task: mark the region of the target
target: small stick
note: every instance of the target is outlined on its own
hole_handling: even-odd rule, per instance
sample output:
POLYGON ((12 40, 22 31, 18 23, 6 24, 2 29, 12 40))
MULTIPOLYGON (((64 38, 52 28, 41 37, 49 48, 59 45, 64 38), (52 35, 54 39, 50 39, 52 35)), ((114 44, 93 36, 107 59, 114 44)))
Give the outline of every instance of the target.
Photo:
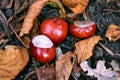
POLYGON ((25 48, 27 46, 25 44, 17 34, 14 29, 10 26, 9 26, 18 39, 22 44, 25 48))
POLYGON ((78 80, 72 72, 71 74, 75 80, 78 80))
POLYGON ((107 11, 120 13, 120 10, 116 10, 110 9, 103 9, 103 11, 107 11))
POLYGON ((36 65, 35 60, 32 56, 33 63, 35 67, 36 75, 37 73, 38 80, 41 80, 41 78, 39 74, 39 70, 36 65))
POLYGON ((104 45, 100 42, 99 43, 103 48, 105 50, 110 54, 113 56, 115 53, 104 45))
POLYGON ((35 71, 31 71, 33 72, 29 72, 25 77, 24 80, 28 80, 26 79, 31 75, 35 73, 35 71))
POLYGON ((26 80, 28 77, 36 72, 36 73, 38 80, 42 80, 41 79, 40 75, 39 70, 36 65, 35 60, 31 54, 30 55, 32 58, 33 63, 35 68, 35 70, 27 74, 25 78, 24 79, 26 80))

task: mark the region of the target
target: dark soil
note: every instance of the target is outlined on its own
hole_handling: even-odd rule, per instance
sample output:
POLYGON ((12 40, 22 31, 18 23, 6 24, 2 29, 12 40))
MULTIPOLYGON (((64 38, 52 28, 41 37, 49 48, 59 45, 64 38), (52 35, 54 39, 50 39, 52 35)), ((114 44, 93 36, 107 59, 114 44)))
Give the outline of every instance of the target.
MULTIPOLYGON (((94 68, 96 66, 96 62, 99 60, 105 60, 106 62, 106 66, 109 67, 109 62, 114 59, 119 63, 119 67, 120 65, 120 55, 117 55, 118 54, 120 54, 120 39, 114 42, 109 42, 109 40, 104 35, 107 29, 110 24, 115 24, 119 26, 120 26, 120 0, 111 0, 111 2, 107 3, 106 0, 90 0, 89 4, 86 9, 86 13, 89 18, 94 22, 95 22, 97 26, 97 30, 95 34, 95 35, 99 35, 103 38, 103 42, 102 40, 101 43, 114 52, 116 55, 114 56, 112 56, 99 44, 96 45, 93 51, 94 54, 93 55, 88 61, 90 66, 94 68)), ((4 16, 0 15, 0 39, 4 38, 5 39, 9 39, 9 41, 5 44, 0 46, 2 48, 6 45, 17 45, 22 46, 22 45, 18 39, 13 33, 9 26, 10 26, 15 29, 15 30, 18 34, 20 26, 22 23, 27 10, 30 3, 26 6, 24 10, 16 14, 15 15, 15 11, 16 13, 15 8, 13 3, 10 8, 7 8, 4 5, 7 5, 9 4, 7 4, 4 3, 6 1, 7 3, 9 0, 1 0, 0 3, 1 4, 5 4, 0 6, 1 11, 2 10, 4 15, 5 15, 7 20, 10 19, 12 19, 9 24, 5 24, 6 20, 3 20, 2 17, 4 16), (23 16, 23 17, 21 20, 20 17, 23 16), (19 19, 19 20, 17 23, 16 21, 19 19), (7 27, 4 26, 8 25, 7 26, 7 27)), ((77 39, 72 36, 69 32, 67 38, 60 44, 55 46, 60 46, 62 50, 65 54, 66 51, 74 51, 75 47, 75 45, 74 47, 75 42, 79 41, 82 39, 77 39)), ((61 15, 59 13, 59 10, 56 8, 51 7, 48 5, 46 5, 42 10, 42 11, 39 16, 39 18, 40 22, 49 17, 57 16, 61 15)), ((35 70, 35 66, 31 57, 30 56, 30 60, 28 64, 24 70, 14 79, 17 80, 24 80, 26 76, 26 75, 35 70)), ((98 80, 95 78, 91 77, 84 75, 86 74, 82 72, 81 75, 78 80, 98 80)), ((32 74, 27 80, 37 80, 37 78, 36 74, 32 74)), ((40 64, 36 61, 37 68, 38 67, 40 67, 44 65, 45 64, 40 64)), ((83 16, 80 14, 78 17, 79 20, 83 20, 83 16)), ((71 13, 71 11, 67 8, 65 7, 67 13, 71 13)), ((71 76, 70 75, 70 80, 74 80, 75 79, 71 76)), ((25 1, 21 0, 21 4, 24 3, 24 2, 25 1)), ((68 19, 65 20, 69 23, 70 23, 68 19)), ((19 1, 19 0, 17 0, 15 1, 19 1)), ((28 0, 29 2, 31 1, 29 0, 28 0)), ((48 80, 50 79, 45 79, 48 80)), ((13 0, 10 0, 11 1, 13 0)))

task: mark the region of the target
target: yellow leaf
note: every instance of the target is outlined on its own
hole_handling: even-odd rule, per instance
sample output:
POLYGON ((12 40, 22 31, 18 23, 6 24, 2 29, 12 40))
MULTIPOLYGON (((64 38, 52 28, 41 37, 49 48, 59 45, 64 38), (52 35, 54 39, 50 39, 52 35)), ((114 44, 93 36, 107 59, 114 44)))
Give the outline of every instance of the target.
POLYGON ((78 59, 78 63, 79 63, 86 60, 92 56, 94 54, 92 53, 94 46, 99 42, 97 41, 101 40, 101 37, 99 36, 93 36, 89 38, 78 42, 76 43, 75 44, 76 49, 74 53, 76 54, 78 59))
POLYGON ((20 72, 22 71, 27 64, 29 60, 29 56, 26 48, 24 48, 16 46, 8 46, 6 50, 0 50, 0 80, 11 80, 15 78, 19 73, 20 72))

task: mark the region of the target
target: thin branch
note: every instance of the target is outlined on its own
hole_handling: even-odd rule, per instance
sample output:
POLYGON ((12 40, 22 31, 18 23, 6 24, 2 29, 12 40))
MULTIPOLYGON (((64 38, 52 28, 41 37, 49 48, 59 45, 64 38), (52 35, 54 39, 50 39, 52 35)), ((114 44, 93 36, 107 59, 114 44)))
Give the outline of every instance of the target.
POLYGON ((24 47, 26 47, 25 43, 24 43, 15 31, 11 26, 9 26, 18 39, 20 41, 24 47))
POLYGON ((40 74, 39 71, 39 70, 36 65, 35 60, 32 56, 33 63, 35 67, 35 69, 37 76, 38 80, 41 80, 41 78, 39 74, 40 74))
POLYGON ((104 48, 103 49, 107 51, 107 52, 113 56, 115 53, 104 45, 100 42, 99 41, 100 46, 104 48))

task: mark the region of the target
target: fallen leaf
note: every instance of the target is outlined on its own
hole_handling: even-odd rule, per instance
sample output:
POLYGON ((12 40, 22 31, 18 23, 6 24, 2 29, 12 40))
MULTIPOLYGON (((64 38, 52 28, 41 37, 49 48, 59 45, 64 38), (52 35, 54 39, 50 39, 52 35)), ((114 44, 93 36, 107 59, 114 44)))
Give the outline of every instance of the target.
POLYGON ((33 25, 35 20, 38 16, 42 9, 46 4, 48 0, 38 0, 34 2, 29 8, 27 12, 27 14, 24 20, 20 30, 19 36, 21 37, 25 34, 28 34, 33 27, 33 25), (34 14, 33 15, 33 13, 34 13, 34 14))
POLYGON ((65 54, 60 56, 56 62, 56 80, 68 80, 72 70, 75 60, 76 56, 71 52, 69 52, 65 53, 65 54))
POLYGON ((120 73, 120 68, 118 63, 114 60, 112 60, 111 63, 110 63, 114 71, 119 71, 120 73))
POLYGON ((120 80, 120 72, 116 72, 115 75, 116 78, 118 78, 118 80, 120 80))
POLYGON ((69 8, 71 9, 69 10, 72 10, 75 14, 79 14, 84 12, 87 5, 88 5, 89 1, 90 0, 69 0, 71 1, 67 0, 62 0, 62 3, 69 8))
POLYGON ((87 61, 81 62, 81 64, 80 65, 84 72, 88 71, 86 72, 88 72, 87 75, 96 77, 98 80, 118 80, 120 77, 115 77, 115 73, 117 73, 110 68, 107 69, 105 65, 105 61, 99 60, 97 63, 96 69, 93 69, 89 66, 87 61))
POLYGON ((111 26, 110 24, 106 32, 105 36, 111 41, 115 41, 120 38, 120 26, 115 25, 111 24, 111 26))
POLYGON ((80 71, 82 70, 78 64, 77 61, 77 57, 74 63, 73 68, 71 74, 71 75, 77 78, 79 78, 81 74, 80 71))
POLYGON ((96 71, 97 72, 101 75, 105 77, 113 77, 115 74, 111 68, 109 68, 107 69, 105 65, 105 61, 100 60, 97 62, 96 71))
POLYGON ((29 60, 29 56, 26 48, 18 47, 19 46, 15 46, 9 45, 11 46, 6 46, 6 50, 0 50, 0 80, 11 80, 15 78, 19 73, 20 72, 22 71, 27 64, 29 60))
POLYGON ((100 36, 93 36, 89 38, 78 42, 76 43, 75 44, 76 49, 74 53, 77 55, 78 59, 78 63, 79 63, 86 60, 92 56, 94 54, 92 53, 94 46, 100 41, 98 40, 102 40, 100 36))

